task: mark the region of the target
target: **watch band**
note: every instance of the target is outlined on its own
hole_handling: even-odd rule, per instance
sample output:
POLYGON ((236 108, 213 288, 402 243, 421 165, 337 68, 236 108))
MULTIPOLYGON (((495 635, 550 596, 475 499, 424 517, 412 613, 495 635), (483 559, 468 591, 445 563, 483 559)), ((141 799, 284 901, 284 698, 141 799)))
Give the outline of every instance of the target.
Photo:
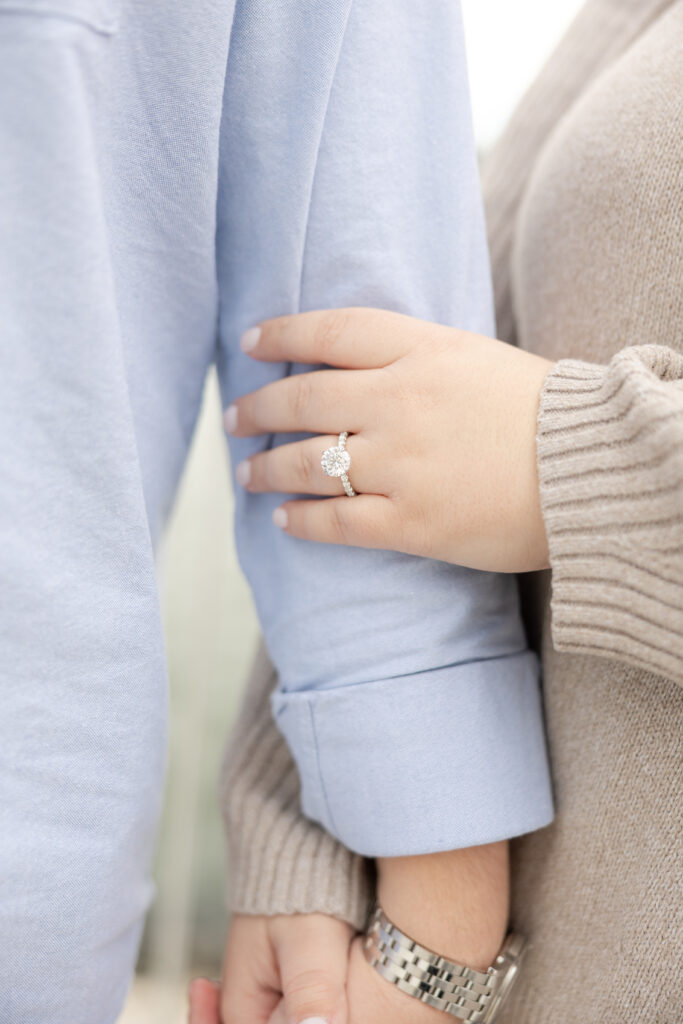
POLYGON ((378 903, 370 915, 363 945, 365 958, 376 971, 402 991, 469 1024, 492 1024, 517 975, 521 959, 528 946, 523 937, 509 933, 493 964, 484 973, 456 964, 417 943, 398 929, 387 917, 378 903))

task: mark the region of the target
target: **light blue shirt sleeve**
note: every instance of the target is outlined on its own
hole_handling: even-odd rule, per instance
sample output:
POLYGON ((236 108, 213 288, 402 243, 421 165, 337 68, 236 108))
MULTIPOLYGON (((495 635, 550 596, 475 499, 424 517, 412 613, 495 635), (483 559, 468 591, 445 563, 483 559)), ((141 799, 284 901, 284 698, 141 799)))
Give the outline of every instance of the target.
MULTIPOLYGON (((259 366, 238 351, 240 331, 268 314, 352 302, 386 306, 491 332, 490 290, 467 102, 460 22, 451 0, 417 6, 407 0, 247 0, 165 4, 118 0, 0 0, 0 956, 0 1020, 5 1024, 114 1024, 125 997, 152 888, 150 866, 164 771, 166 675, 153 552, 190 444, 206 373, 217 353, 225 401, 289 369, 259 366)), ((400 556, 299 544, 275 530, 269 516, 277 499, 249 497, 238 489, 237 543, 282 680, 273 708, 301 767, 306 811, 362 852, 414 852, 511 835, 545 824, 551 813, 535 658, 525 648, 513 580, 400 556)), ((237 457, 256 447, 246 442, 234 446, 237 457)))
MULTIPOLYGON (((0 1014, 2 1024, 112 1024, 121 1008, 135 962, 144 915, 153 894, 149 871, 163 777, 166 694, 166 674, 151 544, 127 382, 93 115, 93 70, 103 60, 109 40, 104 6, 92 11, 93 21, 35 16, 29 2, 25 18, 0 2, 0 1014)), ((84 3, 54 8, 88 14, 84 3)))
MULTIPOLYGON (((460 5, 448 0, 417 6, 411 0, 337 2, 321 4, 237 5, 228 62, 222 128, 218 206, 219 372, 225 403, 286 373, 306 368, 257 364, 241 353, 237 342, 242 331, 265 317, 306 309, 350 305, 385 307, 492 335, 494 331, 487 252, 469 105, 460 5)), ((552 807, 536 658, 528 650, 520 620, 515 579, 391 553, 315 545, 285 536, 270 523, 279 496, 249 495, 237 487, 237 540, 242 566, 252 586, 269 651, 281 675, 272 708, 301 774, 304 811, 353 849, 368 856, 417 854, 489 842, 537 829, 552 820, 552 807)), ((265 446, 293 439, 231 440, 234 461, 265 446)))

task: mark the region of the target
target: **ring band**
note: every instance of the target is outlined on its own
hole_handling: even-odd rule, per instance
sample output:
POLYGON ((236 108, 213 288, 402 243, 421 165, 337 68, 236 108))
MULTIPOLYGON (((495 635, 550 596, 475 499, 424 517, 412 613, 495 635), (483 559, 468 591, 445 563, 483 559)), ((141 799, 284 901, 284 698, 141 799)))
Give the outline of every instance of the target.
POLYGON ((346 447, 349 431, 342 431, 339 436, 338 445, 327 448, 323 453, 321 459, 321 468, 326 475, 340 478, 346 495, 350 497, 356 496, 356 492, 349 481, 348 471, 351 466, 351 457, 346 447))

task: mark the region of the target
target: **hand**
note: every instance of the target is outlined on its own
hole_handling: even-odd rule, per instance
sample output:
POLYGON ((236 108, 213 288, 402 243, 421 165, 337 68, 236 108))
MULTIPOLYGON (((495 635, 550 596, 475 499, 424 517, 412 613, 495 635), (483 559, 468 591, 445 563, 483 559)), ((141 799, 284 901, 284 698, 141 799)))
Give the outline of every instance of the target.
MULTIPOLYGON (((362 936, 356 936, 349 946, 344 964, 346 971, 346 991, 348 1011, 314 1018, 315 1024, 415 1024, 440 1024, 437 1011, 408 997, 382 979, 365 961, 362 946, 362 936)), ((300 1024, 300 1018, 287 1013, 285 998, 280 997, 269 1017, 262 1017, 268 1005, 266 987, 259 989, 260 995, 251 1003, 245 999, 240 1014, 234 1001, 225 1003, 226 986, 221 1000, 221 986, 205 979, 197 979, 191 983, 189 994, 190 1011, 189 1024, 259 1024, 262 1020, 273 1024, 300 1024)))
POLYGON ((378 310, 349 309, 301 314, 268 321, 244 335, 243 346, 255 360, 326 364, 345 369, 316 371, 284 378, 238 400, 225 414, 225 428, 236 436, 305 431, 328 435, 281 446, 254 456, 239 465, 236 478, 249 490, 330 496, 328 501, 287 501, 274 515, 275 522, 293 536, 323 542, 392 549, 492 571, 528 571, 548 566, 548 547, 540 506, 535 447, 536 419, 540 388, 552 363, 494 339, 378 310), (319 463, 323 449, 336 444, 340 430, 350 431, 347 447, 353 462, 348 476, 359 495, 349 500, 342 492, 340 480, 324 476, 319 463))
POLYGON ((353 935, 352 926, 324 914, 277 915, 270 917, 237 914, 232 917, 226 945, 221 989, 207 980, 199 979, 190 986, 190 1024, 286 1024, 324 1019, 334 1024, 347 1024, 347 1000, 346 985, 350 943, 353 935))
MULTIPOLYGON (((318 914, 265 917, 236 915, 231 923, 225 955, 222 991, 212 983, 199 978, 190 988, 190 1024, 299 1024, 314 1017, 335 1024, 424 1024, 440 1024, 441 1012, 416 1001, 387 983, 364 960, 361 935, 352 939, 350 927, 333 918, 318 914)), ((507 922, 509 878, 507 841, 448 852, 378 860, 378 896, 390 918, 415 939, 460 963, 482 970, 492 963, 502 943, 507 922)))

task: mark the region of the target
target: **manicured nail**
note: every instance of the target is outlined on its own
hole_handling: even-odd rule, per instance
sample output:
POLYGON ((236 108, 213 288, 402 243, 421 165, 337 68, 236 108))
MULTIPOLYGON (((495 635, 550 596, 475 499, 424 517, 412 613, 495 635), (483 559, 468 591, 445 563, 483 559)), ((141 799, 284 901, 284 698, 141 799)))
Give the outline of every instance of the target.
POLYGON ((234 431, 237 427, 238 412, 236 404, 231 404, 226 410, 223 417, 224 426, 226 431, 230 433, 234 431))
POLYGON ((329 1024, 329 1021, 327 1019, 320 1017, 309 1017, 299 1023, 301 1024, 329 1024))
MULTIPOLYGON (((288 522, 288 516, 287 512, 284 508, 280 507, 274 510, 272 518, 275 525, 282 529, 286 529, 288 522)), ((321 1018, 309 1018, 301 1024, 311 1024, 311 1021, 321 1021, 321 1018)))
POLYGON ((247 353, 252 351, 258 344, 261 334, 261 327, 252 327, 243 334, 240 341, 240 346, 243 352, 247 353))
POLYGON ((237 465, 235 474, 238 483, 243 486, 247 487, 251 476, 251 468, 249 460, 244 460, 237 465))

